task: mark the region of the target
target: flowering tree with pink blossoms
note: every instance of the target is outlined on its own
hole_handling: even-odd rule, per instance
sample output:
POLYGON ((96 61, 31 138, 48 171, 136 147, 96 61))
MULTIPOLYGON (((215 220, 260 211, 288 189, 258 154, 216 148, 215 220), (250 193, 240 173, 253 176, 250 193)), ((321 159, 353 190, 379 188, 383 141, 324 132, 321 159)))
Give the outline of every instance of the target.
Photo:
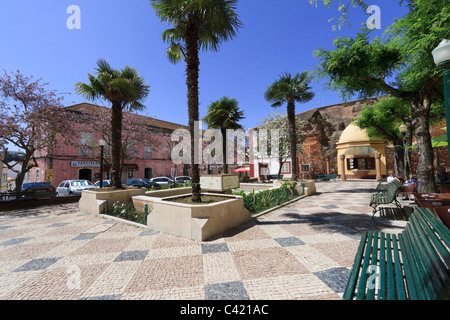
POLYGON ((21 74, 19 70, 15 72, 5 73, 0 78, 0 150, 3 150, 4 158, 0 160, 4 162, 9 169, 14 171, 17 175, 15 183, 16 185, 16 195, 18 196, 21 190, 25 175, 34 167, 38 166, 35 156, 35 151, 54 147, 56 135, 59 134, 63 137, 65 137, 70 127, 68 124, 69 119, 63 110, 62 99, 64 98, 53 90, 48 90, 45 88, 48 84, 42 83, 42 79, 36 79, 32 76, 28 77, 21 74), (6 159, 8 146, 13 146, 24 152, 24 156, 21 169, 19 170, 13 167, 18 163, 6 163, 6 159))

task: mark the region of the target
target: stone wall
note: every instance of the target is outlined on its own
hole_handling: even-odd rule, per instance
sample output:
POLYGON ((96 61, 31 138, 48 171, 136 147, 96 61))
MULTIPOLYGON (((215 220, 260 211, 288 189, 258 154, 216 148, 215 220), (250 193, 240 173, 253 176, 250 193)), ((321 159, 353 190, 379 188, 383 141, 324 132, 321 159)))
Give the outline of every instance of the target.
POLYGON ((361 100, 313 109, 297 114, 297 117, 300 121, 306 134, 303 146, 305 151, 299 155, 299 164, 309 164, 310 168, 309 172, 299 173, 302 178, 313 178, 314 174, 327 173, 327 158, 329 162, 330 173, 337 173, 338 169, 336 145, 343 131, 358 114, 362 109, 365 104, 372 104, 377 99, 370 99, 366 100, 361 100))

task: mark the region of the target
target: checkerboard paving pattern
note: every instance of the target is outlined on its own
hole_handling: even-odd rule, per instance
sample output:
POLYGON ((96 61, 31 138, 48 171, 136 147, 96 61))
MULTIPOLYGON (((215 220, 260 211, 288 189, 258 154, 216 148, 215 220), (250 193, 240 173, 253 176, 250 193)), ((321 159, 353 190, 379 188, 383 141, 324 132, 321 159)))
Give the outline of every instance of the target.
POLYGON ((212 239, 200 243, 102 218, 80 213, 77 204, 60 205, 0 214, 0 299, 104 299, 109 300, 146 299, 241 300, 276 299, 341 299, 359 242, 362 230, 385 230, 391 232, 400 232, 403 225, 395 225, 381 218, 371 219, 371 209, 368 205, 369 196, 376 186, 376 182, 324 182, 316 184, 318 193, 262 216, 212 239))

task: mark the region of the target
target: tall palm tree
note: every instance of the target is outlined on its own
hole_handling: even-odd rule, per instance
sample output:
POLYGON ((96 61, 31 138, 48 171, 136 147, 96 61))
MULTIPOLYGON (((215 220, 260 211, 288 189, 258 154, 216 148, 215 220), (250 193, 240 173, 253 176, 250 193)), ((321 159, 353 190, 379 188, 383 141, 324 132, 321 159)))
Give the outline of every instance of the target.
POLYGON ((239 123, 240 120, 244 119, 243 112, 239 110, 239 104, 237 99, 225 96, 220 99, 213 102, 209 105, 207 114, 202 120, 206 123, 209 128, 219 129, 221 131, 223 142, 222 148, 223 154, 223 167, 224 173, 228 173, 228 166, 226 162, 227 154, 226 150, 227 142, 227 138, 226 129, 244 129, 239 123))
POLYGON ((220 44, 235 37, 241 25, 236 10, 237 0, 150 0, 152 6, 162 22, 171 24, 173 28, 165 30, 162 35, 163 40, 169 44, 166 55, 173 64, 184 60, 186 64, 189 129, 191 137, 192 202, 201 202, 199 168, 194 156, 197 149, 193 146, 197 143, 194 136, 195 122, 199 120, 199 90, 198 86, 199 70, 199 50, 206 50, 218 51, 220 44))
POLYGON ((289 132, 290 152, 292 163, 292 179, 297 181, 297 165, 296 156, 297 152, 296 147, 297 143, 295 113, 295 102, 304 103, 309 101, 314 97, 314 93, 310 91, 311 87, 307 86, 311 76, 305 71, 300 74, 298 73, 294 76, 287 72, 281 74, 280 78, 267 88, 264 94, 265 99, 269 102, 272 102, 271 107, 279 107, 286 103, 287 103, 287 113, 289 125, 289 132))
POLYGON ((140 111, 146 108, 142 103, 148 95, 151 87, 145 83, 145 79, 139 75, 137 70, 128 66, 120 70, 113 69, 108 62, 102 59, 97 61, 96 76, 88 74, 89 84, 78 82, 75 86, 77 93, 90 100, 102 99, 108 101, 112 104, 112 116, 111 120, 112 134, 111 139, 112 183, 115 188, 122 189, 121 174, 122 128, 122 110, 133 111, 140 111))

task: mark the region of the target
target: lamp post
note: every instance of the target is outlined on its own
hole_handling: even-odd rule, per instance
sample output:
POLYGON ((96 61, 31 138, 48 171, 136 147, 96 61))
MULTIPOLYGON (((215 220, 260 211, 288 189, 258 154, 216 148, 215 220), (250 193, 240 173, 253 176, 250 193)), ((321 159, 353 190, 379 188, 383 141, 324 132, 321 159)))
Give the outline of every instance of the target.
POLYGON ((106 141, 102 139, 99 142, 100 150, 101 148, 100 159, 100 188, 103 188, 103 156, 104 148, 106 145, 106 141))
MULTIPOLYGON (((444 38, 439 44, 432 52, 433 58, 436 65, 443 70, 444 93, 445 103, 446 122, 447 128, 447 141, 450 141, 450 83, 450 41, 444 38)), ((450 145, 448 148, 448 159, 450 162, 450 145)))

